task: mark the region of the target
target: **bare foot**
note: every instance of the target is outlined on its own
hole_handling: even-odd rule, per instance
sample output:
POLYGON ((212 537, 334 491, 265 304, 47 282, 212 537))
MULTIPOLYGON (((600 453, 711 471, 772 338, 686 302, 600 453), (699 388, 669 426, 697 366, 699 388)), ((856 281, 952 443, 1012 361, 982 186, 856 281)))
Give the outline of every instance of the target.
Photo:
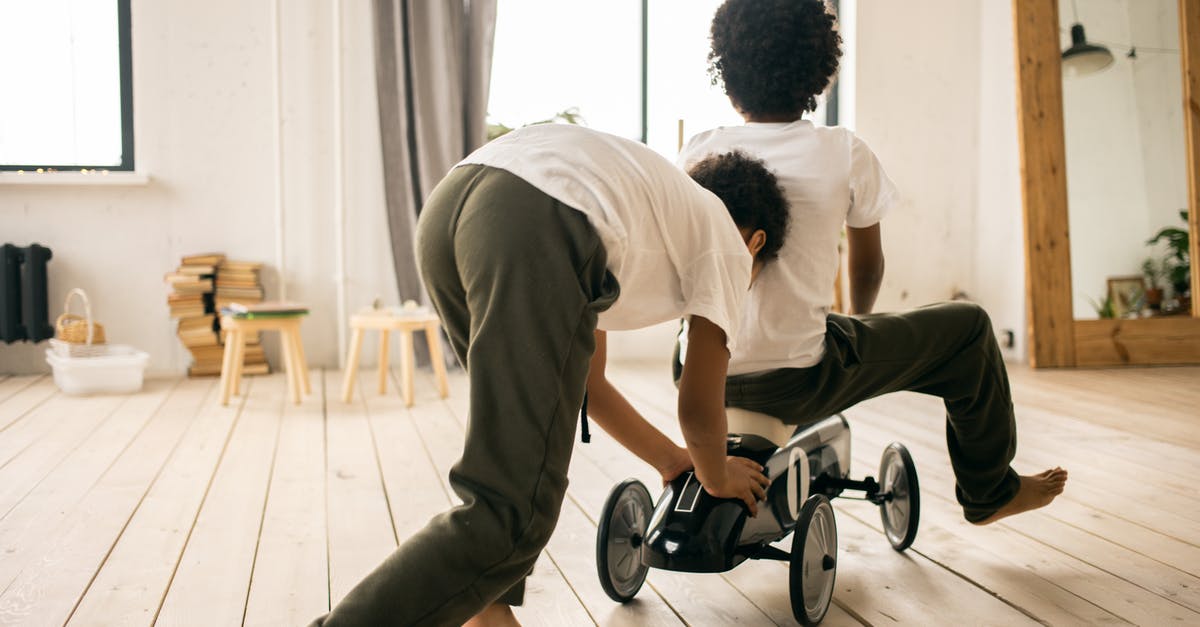
POLYGON ((494 603, 466 622, 462 627, 520 627, 520 623, 518 622, 509 605, 498 603, 494 603))
POLYGON ((1009 516, 1040 508, 1047 505, 1063 492, 1068 475, 1067 470, 1057 467, 1035 475, 1020 476, 1020 487, 1014 498, 991 516, 973 524, 980 525, 987 525, 1009 516))

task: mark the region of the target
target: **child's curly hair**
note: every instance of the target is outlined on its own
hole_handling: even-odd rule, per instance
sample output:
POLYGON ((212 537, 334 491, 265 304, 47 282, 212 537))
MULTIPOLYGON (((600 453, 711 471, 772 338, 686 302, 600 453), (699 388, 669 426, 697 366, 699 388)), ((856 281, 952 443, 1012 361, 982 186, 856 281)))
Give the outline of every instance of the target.
POLYGON ((736 107, 744 113, 764 115, 793 115, 816 109, 816 96, 823 92, 838 69, 841 39, 836 27, 836 20, 822 0, 727 0, 716 12, 712 22, 708 72, 714 85, 721 85, 736 107))
POLYGON ((767 169, 763 161, 756 159, 741 151, 719 154, 711 154, 688 167, 688 173, 692 179, 718 197, 725 205, 738 228, 761 229, 766 235, 766 241, 756 259, 764 263, 776 259, 786 237, 790 215, 788 202, 774 174, 767 169))

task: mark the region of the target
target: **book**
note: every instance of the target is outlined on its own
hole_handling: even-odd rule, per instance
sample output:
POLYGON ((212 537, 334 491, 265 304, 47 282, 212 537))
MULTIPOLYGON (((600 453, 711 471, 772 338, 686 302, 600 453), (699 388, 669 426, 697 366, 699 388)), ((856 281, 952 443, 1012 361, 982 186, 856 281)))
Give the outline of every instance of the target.
POLYGON ((184 256, 181 260, 181 265, 218 265, 224 261, 224 255, 219 253, 204 253, 202 254, 197 254, 184 256))
POLYGON ((259 319, 267 319, 290 318, 299 317, 309 314, 306 310, 304 311, 272 312, 263 312, 233 313, 227 314, 236 319, 254 320, 259 319))
POLYGON ((202 316, 206 313, 204 307, 197 305, 199 306, 187 307, 170 308, 170 317, 175 318, 185 318, 202 316))
POLYGON ((213 280, 210 278, 199 278, 194 276, 186 275, 173 274, 167 276, 166 281, 177 294, 201 294, 212 291, 213 287, 213 280))
MULTIPOLYGON (((188 376, 193 377, 198 377, 219 376, 221 373, 221 361, 219 360, 213 363, 204 362, 206 363, 197 362, 188 368, 188 376)), ((270 373, 270 366, 264 359, 263 361, 252 363, 248 361, 243 365, 242 374, 246 376, 265 375, 270 373)))
POLYGON ((178 336, 185 347, 192 348, 206 346, 217 346, 218 342, 215 334, 211 333, 205 335, 184 335, 178 336))
POLYGON ((247 272, 252 271, 257 272, 263 267, 263 263, 259 262, 242 261, 234 260, 223 260, 217 265, 222 272, 247 272))
POLYGON ((246 285, 232 285, 224 284, 216 286, 217 295, 240 295, 261 297, 264 291, 260 284, 255 283, 246 285))
POLYGON ((180 265, 176 271, 177 274, 195 276, 210 276, 215 274, 216 270, 216 266, 209 264, 196 264, 192 265, 180 265))
POLYGON ((198 326, 184 327, 180 326, 177 331, 177 335, 181 337, 186 336, 203 336, 210 335, 215 338, 216 334, 211 327, 203 326, 198 326))
MULTIPOLYGON (((226 305, 239 302, 245 304, 262 302, 265 296, 261 288, 254 288, 250 289, 244 288, 231 289, 225 288, 219 288, 215 294, 214 302, 220 302, 226 305)), ((223 305, 218 304, 218 309, 223 305)))
POLYGON ((265 301, 255 303, 233 302, 221 310, 223 314, 238 317, 252 318, 300 316, 308 314, 308 306, 291 302, 265 301))
POLYGON ((216 364, 207 364, 195 363, 189 367, 188 372, 189 377, 219 376, 221 372, 221 364, 219 360, 216 364))
POLYGON ((262 312, 236 313, 230 314, 232 318, 249 320, 262 319, 272 319, 300 317, 309 314, 306 310, 304 311, 274 312, 262 312))
POLYGON ((180 331, 192 329, 203 329, 209 331, 214 331, 215 314, 210 313, 206 313, 198 316, 181 318, 178 324, 178 328, 180 331))
POLYGON ((260 363, 250 363, 248 362, 243 365, 242 374, 247 376, 260 375, 265 375, 270 373, 269 365, 265 361, 260 363))
POLYGON ((252 290, 261 289, 261 285, 257 280, 247 281, 232 281, 221 279, 214 283, 215 287, 222 290, 252 290))

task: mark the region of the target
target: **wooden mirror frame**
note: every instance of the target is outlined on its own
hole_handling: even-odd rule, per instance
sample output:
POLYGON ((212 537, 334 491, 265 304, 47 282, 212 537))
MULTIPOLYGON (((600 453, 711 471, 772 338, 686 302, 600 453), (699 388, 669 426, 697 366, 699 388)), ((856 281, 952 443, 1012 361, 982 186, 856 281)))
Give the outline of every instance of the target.
POLYGON ((1200 55, 1200 0, 1179 0, 1180 38, 1186 137, 1192 304, 1190 314, 1158 318, 1075 320, 1073 314, 1060 42, 1058 0, 1013 0, 1017 65, 1018 130, 1025 229, 1026 292, 1029 357, 1032 367, 1061 367, 1172 364, 1200 364, 1200 272, 1195 264, 1200 257, 1200 55))

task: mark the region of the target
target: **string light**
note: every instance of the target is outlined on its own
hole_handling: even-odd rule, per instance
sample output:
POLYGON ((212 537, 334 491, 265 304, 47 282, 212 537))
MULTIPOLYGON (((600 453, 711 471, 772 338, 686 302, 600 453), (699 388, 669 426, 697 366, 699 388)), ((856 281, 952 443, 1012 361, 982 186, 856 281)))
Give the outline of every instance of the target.
MULTIPOLYGON (((28 171, 23 169, 18 169, 11 172, 15 175, 35 174, 54 174, 62 172, 57 168, 50 168, 43 167, 28 171)), ((108 176, 111 171, 107 169, 82 167, 77 170, 72 172, 82 175, 108 176)), ((72 171, 65 171, 69 173, 72 171)))

